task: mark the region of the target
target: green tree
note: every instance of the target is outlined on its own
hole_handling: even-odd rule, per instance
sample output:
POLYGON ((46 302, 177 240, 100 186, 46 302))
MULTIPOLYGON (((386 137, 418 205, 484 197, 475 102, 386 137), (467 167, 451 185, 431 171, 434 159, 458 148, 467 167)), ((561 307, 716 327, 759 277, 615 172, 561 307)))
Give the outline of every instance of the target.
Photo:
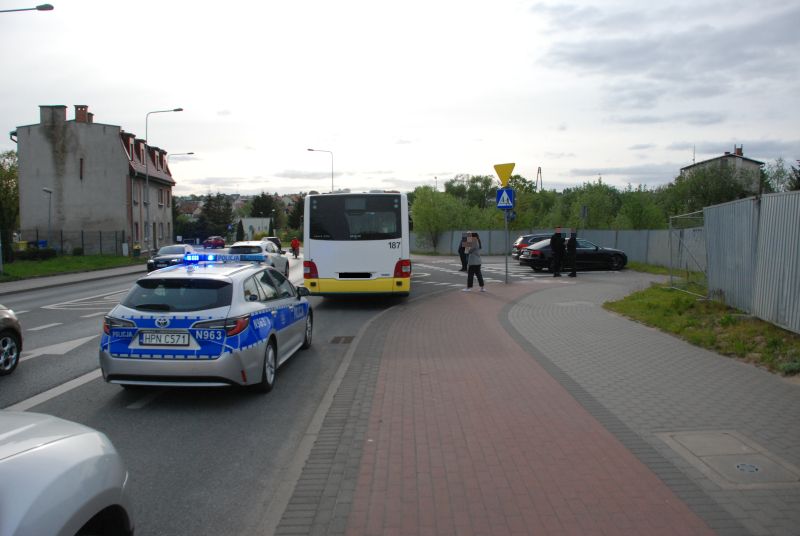
POLYGON ((245 236, 244 231, 243 220, 239 219, 236 229, 236 233, 235 237, 236 241, 243 241, 245 236))
POLYGON ((229 198, 225 195, 219 192, 215 195, 208 195, 203 206, 201 215, 198 220, 205 225, 206 233, 210 235, 217 235, 226 236, 228 233, 228 225, 230 225, 233 219, 233 215, 232 206, 229 198))
POLYGON ((800 190, 800 160, 797 160, 798 166, 796 169, 793 165, 791 169, 792 174, 787 183, 786 191, 796 191, 800 190))
POLYGON ((515 192, 516 197, 526 193, 536 193, 536 186, 534 182, 530 181, 519 175, 512 175, 509 179, 508 183, 508 187, 512 188, 515 192))
POLYGON ((787 187, 792 175, 791 171, 787 167, 782 157, 779 157, 774 163, 765 165, 763 182, 769 185, 771 191, 779 192, 786 191, 787 187))
POLYGON ((259 195, 254 197, 251 204, 250 216, 263 218, 272 217, 272 211, 276 209, 276 201, 274 197, 263 192, 259 195))
POLYGON ((634 189, 629 183, 627 187, 620 195, 621 205, 612 223, 612 227, 616 229, 662 229, 667 227, 667 218, 661 207, 657 205, 655 194, 641 185, 634 189))
POLYGON ((300 197, 295 203, 293 207, 291 212, 288 217, 288 225, 290 228, 299 230, 302 228, 304 215, 304 202, 306 194, 301 192, 300 197))
POLYGON ((425 237, 435 250, 438 244, 438 238, 440 233, 447 230, 458 228, 458 223, 464 213, 464 205, 450 194, 435 191, 431 186, 422 186, 415 189, 415 201, 411 211, 411 217, 413 221, 414 229, 418 236, 425 237))
POLYGON ((19 207, 18 158, 15 151, 8 151, 0 154, 0 238, 2 242, 2 256, 3 262, 11 262, 13 258, 12 250, 13 230, 18 227, 19 207))

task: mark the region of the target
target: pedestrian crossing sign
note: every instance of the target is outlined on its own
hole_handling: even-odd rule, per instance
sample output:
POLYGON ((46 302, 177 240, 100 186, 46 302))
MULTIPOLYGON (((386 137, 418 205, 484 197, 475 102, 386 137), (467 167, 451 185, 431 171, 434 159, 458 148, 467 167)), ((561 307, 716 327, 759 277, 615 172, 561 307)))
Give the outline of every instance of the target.
POLYGON ((498 209, 512 209, 514 206, 514 190, 510 188, 503 188, 497 190, 497 194, 496 201, 498 209))

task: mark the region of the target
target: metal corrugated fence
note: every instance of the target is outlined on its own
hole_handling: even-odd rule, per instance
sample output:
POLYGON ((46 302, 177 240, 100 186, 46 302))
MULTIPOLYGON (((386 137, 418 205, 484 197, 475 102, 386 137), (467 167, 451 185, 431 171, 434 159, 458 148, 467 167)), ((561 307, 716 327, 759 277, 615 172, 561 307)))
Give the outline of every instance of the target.
POLYGON ((800 192, 788 192, 763 196, 760 209, 756 275, 753 296, 752 314, 800 334, 800 192))

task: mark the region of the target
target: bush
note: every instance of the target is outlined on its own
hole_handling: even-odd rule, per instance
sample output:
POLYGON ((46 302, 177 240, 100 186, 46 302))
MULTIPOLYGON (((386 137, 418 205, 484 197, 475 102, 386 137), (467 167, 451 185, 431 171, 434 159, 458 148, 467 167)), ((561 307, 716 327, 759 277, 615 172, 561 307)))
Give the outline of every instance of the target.
POLYGON ((44 260, 56 257, 57 253, 55 249, 51 248, 44 248, 40 249, 36 248, 28 248, 26 250, 15 252, 15 259, 20 260, 44 260))
POLYGON ((84 249, 81 247, 75 247, 74 249, 73 247, 72 254, 74 256, 83 256, 84 254, 84 249))

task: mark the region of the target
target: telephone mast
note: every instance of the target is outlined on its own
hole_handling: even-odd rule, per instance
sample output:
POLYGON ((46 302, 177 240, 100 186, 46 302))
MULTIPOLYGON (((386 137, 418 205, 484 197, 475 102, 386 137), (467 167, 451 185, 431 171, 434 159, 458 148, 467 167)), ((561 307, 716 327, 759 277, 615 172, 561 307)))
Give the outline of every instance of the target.
POLYGON ((543 186, 542 171, 541 167, 538 167, 535 183, 534 188, 535 186, 535 191, 540 192, 543 190, 543 186))

